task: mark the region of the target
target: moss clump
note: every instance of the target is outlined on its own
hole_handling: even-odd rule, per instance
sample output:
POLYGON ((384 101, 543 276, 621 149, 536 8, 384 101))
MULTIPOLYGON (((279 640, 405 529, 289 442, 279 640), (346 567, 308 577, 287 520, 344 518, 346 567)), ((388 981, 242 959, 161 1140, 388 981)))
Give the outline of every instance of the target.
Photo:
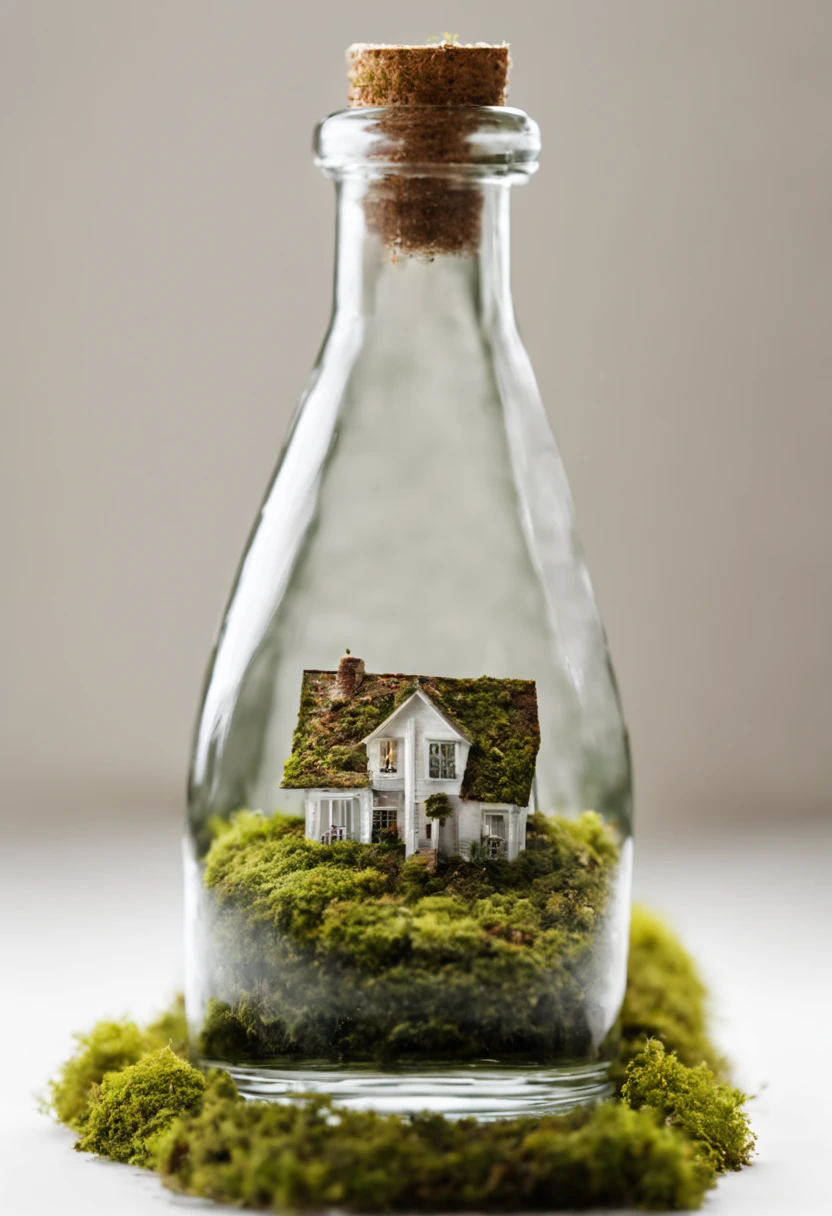
POLYGON ((81 1130, 85 1125, 89 1112, 89 1097, 92 1086, 100 1084, 106 1074, 136 1063, 146 1051, 143 1035, 136 1023, 127 1021, 119 1022, 101 1021, 87 1034, 75 1035, 78 1050, 63 1066, 57 1078, 50 1083, 49 1105, 59 1120, 76 1130, 81 1130))
POLYGON ((721 1078, 727 1073, 726 1063, 708 1035, 707 991, 694 960, 666 924, 643 908, 634 905, 632 911, 629 947, 627 986, 621 1014, 622 1024, 619 1077, 623 1079, 623 1070, 627 1062, 644 1049, 649 1039, 657 1039, 684 1064, 694 1066, 704 1061, 721 1078))
POLYGON ((215 997, 202 1031, 201 1050, 210 1058, 238 1061, 284 1056, 315 1056, 337 1060, 470 1059, 481 1058, 538 1062, 597 1058, 597 1034, 586 997, 585 966, 600 931, 619 850, 600 818, 589 811, 575 820, 530 817, 526 849, 513 861, 440 860, 434 873, 405 856, 402 846, 341 841, 326 845, 304 839, 299 820, 246 814, 212 844, 203 879, 215 902, 215 970, 208 980, 215 997))
POLYGON ((205 1102, 201 1111, 176 1121, 159 1145, 159 1167, 164 1183, 174 1190, 250 1208, 284 1210, 340 1208, 352 1211, 420 1211, 557 1210, 624 1205, 656 1210, 698 1207, 713 1176, 690 1141, 662 1123, 651 1110, 636 1112, 619 1102, 562 1116, 481 1123, 471 1119, 456 1121, 429 1114, 411 1117, 342 1110, 323 1100, 287 1105, 226 1099, 205 1102))
POLYGON ((680 1128, 697 1144, 702 1155, 717 1173, 738 1169, 750 1163, 756 1139, 750 1130, 748 1117, 742 1108, 748 1096, 728 1084, 718 1083, 712 1071, 703 1062, 694 1068, 686 1067, 675 1055, 668 1055, 660 1042, 652 1039, 628 1066, 621 1097, 632 1109, 653 1108, 668 1125, 680 1128))
POLYGON ((169 1047, 179 1056, 186 1057, 188 1049, 188 1033, 183 994, 177 994, 170 1007, 159 1015, 144 1028, 143 1033, 146 1051, 156 1050, 162 1047, 169 1047))
POLYGON ((176 1117, 199 1106, 205 1089, 205 1078, 201 1072, 180 1058, 167 1046, 116 1072, 108 1072, 99 1087, 93 1087, 85 1133, 75 1146, 80 1151, 98 1153, 116 1161, 142 1166, 151 1165, 155 1159, 154 1145, 159 1134, 168 1128, 176 1117))
POLYGON ((180 1055, 186 1053, 187 1035, 183 1000, 180 995, 167 1011, 143 1030, 133 1021, 101 1021, 89 1033, 76 1035, 77 1051, 63 1066, 56 1078, 50 1083, 48 1105, 60 1121, 78 1131, 84 1130, 89 1114, 90 1094, 94 1086, 100 1085, 107 1073, 116 1072, 137 1062, 150 1051, 169 1045, 180 1055))

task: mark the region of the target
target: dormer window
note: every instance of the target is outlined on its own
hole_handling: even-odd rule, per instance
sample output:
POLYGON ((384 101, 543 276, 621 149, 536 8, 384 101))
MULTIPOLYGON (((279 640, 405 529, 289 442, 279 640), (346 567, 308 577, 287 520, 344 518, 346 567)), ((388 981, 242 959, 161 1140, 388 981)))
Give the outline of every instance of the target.
POLYGON ((432 741, 429 745, 429 763, 428 774, 430 779, 451 780, 456 780, 456 742, 432 741))
POLYGON ((398 747, 397 740, 388 738, 379 741, 379 772, 389 774, 397 773, 398 747))

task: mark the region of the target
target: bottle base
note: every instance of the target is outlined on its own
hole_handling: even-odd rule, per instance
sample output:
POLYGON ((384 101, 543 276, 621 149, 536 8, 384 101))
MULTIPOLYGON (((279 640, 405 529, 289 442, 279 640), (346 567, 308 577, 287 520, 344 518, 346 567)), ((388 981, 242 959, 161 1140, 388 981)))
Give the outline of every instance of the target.
POLYGON ((286 1102, 310 1095, 326 1097, 348 1109, 407 1114, 429 1111, 452 1118, 473 1117, 483 1120, 558 1113, 612 1096, 615 1088, 609 1079, 609 1063, 603 1062, 557 1066, 501 1066, 484 1062, 468 1065, 451 1064, 423 1065, 384 1070, 374 1066, 337 1066, 314 1062, 264 1067, 233 1065, 214 1060, 202 1060, 204 1066, 221 1067, 232 1076, 241 1094, 246 1098, 286 1102))

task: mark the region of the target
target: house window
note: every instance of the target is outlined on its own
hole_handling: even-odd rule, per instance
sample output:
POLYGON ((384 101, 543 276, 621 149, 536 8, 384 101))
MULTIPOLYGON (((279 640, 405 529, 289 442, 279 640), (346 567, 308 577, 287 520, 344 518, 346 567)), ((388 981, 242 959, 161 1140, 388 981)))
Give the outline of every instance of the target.
POLYGON ((505 814, 485 813, 485 819, 486 835, 493 836, 504 839, 506 834, 505 823, 505 814))
POLYGON ((375 843, 381 840, 384 834, 389 834, 397 829, 399 821, 401 806, 401 794, 394 792, 375 792, 373 802, 373 839, 375 843))
POLYGON ((330 843, 335 840, 356 839, 358 834, 358 798, 326 798, 320 800, 320 813, 321 839, 323 843, 330 843))
POLYGON ((487 813, 484 818, 485 824, 485 836, 484 841, 486 849, 486 856, 490 859, 497 859, 506 855, 506 820, 504 814, 487 813))
POLYGON ((452 780, 456 778, 456 742, 429 742, 429 765, 428 774, 431 779, 439 779, 452 780))
POLYGON ((383 739, 379 741, 379 772, 392 774, 397 772, 398 747, 396 739, 383 739))

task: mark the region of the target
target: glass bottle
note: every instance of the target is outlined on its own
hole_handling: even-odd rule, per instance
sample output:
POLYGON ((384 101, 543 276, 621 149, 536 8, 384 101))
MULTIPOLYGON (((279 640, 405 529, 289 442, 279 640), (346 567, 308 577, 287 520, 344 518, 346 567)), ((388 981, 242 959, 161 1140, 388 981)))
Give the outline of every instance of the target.
POLYGON ((391 107, 337 112, 317 128, 317 162, 337 185, 337 247, 332 320, 240 566, 207 674, 190 775, 186 850, 188 1019, 198 1054, 227 1066, 245 1092, 274 1096, 317 1088, 355 1105, 497 1115, 556 1107, 604 1094, 625 982, 631 855, 631 793, 628 743, 605 639, 577 534, 565 474, 514 317, 509 278, 509 188, 535 172, 539 129, 521 110, 492 107, 391 107))

